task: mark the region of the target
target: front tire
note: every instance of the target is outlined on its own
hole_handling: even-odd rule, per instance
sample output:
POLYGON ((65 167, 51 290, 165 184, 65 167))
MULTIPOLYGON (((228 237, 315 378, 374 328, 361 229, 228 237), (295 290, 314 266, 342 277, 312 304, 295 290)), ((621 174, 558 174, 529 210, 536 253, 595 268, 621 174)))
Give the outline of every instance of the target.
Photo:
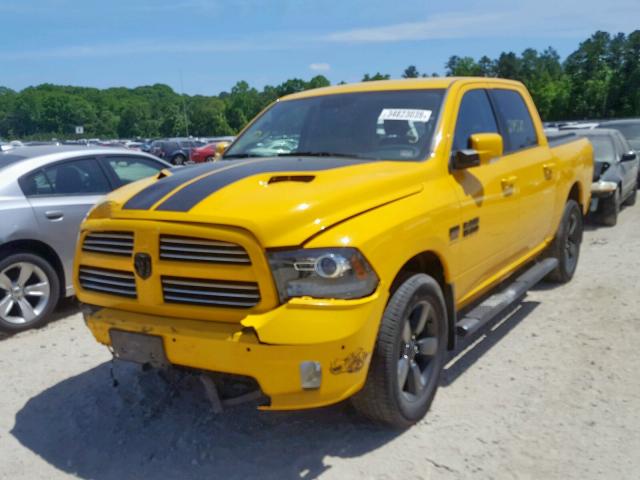
POLYGON ((357 410, 369 418, 397 428, 408 428, 424 417, 434 399, 439 383, 440 374, 444 365, 447 345, 447 316, 444 298, 441 287, 433 278, 423 274, 416 274, 407 279, 392 295, 383 315, 365 386, 352 400, 357 410))
POLYGON ((9 255, 0 261, 0 330, 9 333, 15 333, 44 325, 59 300, 60 284, 57 274, 50 263, 40 256, 28 253, 17 253, 9 255))
POLYGON ((548 257, 554 257, 558 259, 558 267, 549 274, 546 279, 549 281, 557 283, 567 283, 572 279, 577 267, 582 239, 583 233, 583 219, 582 212, 578 203, 573 200, 569 200, 565 206, 561 222, 553 242, 549 248, 548 257))

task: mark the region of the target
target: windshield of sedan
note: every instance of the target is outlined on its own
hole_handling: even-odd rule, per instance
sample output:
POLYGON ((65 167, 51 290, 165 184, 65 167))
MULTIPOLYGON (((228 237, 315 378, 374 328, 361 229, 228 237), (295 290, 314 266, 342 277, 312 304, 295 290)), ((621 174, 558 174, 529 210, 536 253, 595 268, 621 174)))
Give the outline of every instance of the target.
POLYGON ((622 123, 614 124, 612 123, 604 125, 607 128, 612 128, 616 129, 621 132, 633 149, 640 149, 640 121, 636 123, 622 123))
POLYGON ((298 155, 323 156, 340 156, 369 159, 409 161, 425 159, 429 152, 434 131, 444 94, 443 89, 384 91, 337 94, 277 102, 250 126, 225 153, 224 159, 237 158, 298 155))
POLYGON ((595 161, 613 163, 615 160, 615 149, 612 141, 609 136, 599 135, 586 136, 591 142, 593 146, 594 152, 594 157, 595 161))

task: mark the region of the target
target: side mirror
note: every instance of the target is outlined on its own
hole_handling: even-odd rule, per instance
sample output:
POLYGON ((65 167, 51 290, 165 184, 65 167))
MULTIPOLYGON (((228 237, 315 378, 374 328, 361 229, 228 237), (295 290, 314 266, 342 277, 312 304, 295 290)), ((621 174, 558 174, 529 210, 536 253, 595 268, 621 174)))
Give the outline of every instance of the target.
POLYGON ((503 140, 501 135, 496 133, 479 133, 470 136, 470 147, 478 152, 481 164, 485 164, 494 159, 502 156, 504 151, 503 148, 503 140))
POLYGON ((453 169, 463 169, 475 167, 487 163, 491 160, 503 155, 503 141, 501 135, 494 133, 478 133, 470 136, 469 141, 470 148, 456 151, 453 160, 453 169))
POLYGON ((475 167, 480 165, 480 157, 477 151, 470 149, 464 149, 462 150, 457 150, 454 155, 452 163, 452 168, 455 170, 459 170, 471 168, 475 167))
POLYGON ((629 151, 629 152, 622 154, 621 159, 622 162, 631 161, 635 160, 637 157, 636 153, 633 151, 629 151))

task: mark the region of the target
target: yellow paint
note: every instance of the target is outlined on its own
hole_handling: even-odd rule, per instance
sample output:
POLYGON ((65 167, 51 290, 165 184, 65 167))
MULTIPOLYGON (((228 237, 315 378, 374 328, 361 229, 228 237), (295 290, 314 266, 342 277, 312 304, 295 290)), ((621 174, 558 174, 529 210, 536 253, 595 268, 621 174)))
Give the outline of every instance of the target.
MULTIPOLYGON (((402 266, 416 255, 427 251, 441 259, 446 282, 455 286, 455 307, 462 308, 539 254, 553 238, 571 188, 577 183, 585 214, 589 204, 593 153, 587 140, 549 148, 532 101, 521 83, 496 79, 450 78, 374 82, 325 88, 291 95, 280 101, 319 95, 329 95, 357 91, 444 88, 448 90, 434 137, 434 150, 423 162, 379 161, 352 167, 308 173, 316 178, 310 183, 295 182, 267 183, 272 174, 259 174, 238 181, 202 201, 188 213, 122 210, 123 203, 154 180, 143 180, 110 194, 108 208, 98 209, 82 226, 76 264, 133 272, 132 259, 80 251, 81 242, 89 230, 135 231, 135 251, 151 254, 154 274, 146 281, 136 277, 138 300, 132 300, 84 291, 76 281, 75 288, 82 302, 105 307, 88 318, 88 325, 99 342, 109 345, 109 328, 151 333, 162 336, 169 360, 176 365, 253 376, 271 399, 271 409, 306 408, 335 403, 357 392, 364 383, 380 320, 389 296, 389 288, 402 266), (521 92, 532 111, 540 146, 491 159, 485 155, 481 166, 451 173, 449 167, 453 131, 462 94, 475 88, 508 88, 521 92), (266 248, 299 247, 357 247, 367 258, 381 281, 375 293, 365 299, 345 300, 298 298, 281 305, 265 256, 266 248), (246 310, 163 304, 159 276, 164 275, 258 282, 262 299, 256 307, 246 310), (243 267, 161 261, 158 257, 158 237, 160 233, 226 241, 244 246, 253 263, 243 267), (319 361, 324 369, 321 389, 305 391, 300 386, 299 363, 306 360, 319 361), (354 373, 330 374, 330 368, 356 352, 366 358, 365 367, 354 373), (463 223, 478 218, 479 231, 463 237, 463 223), (458 238, 450 240, 450 229, 460 227, 458 238)), ((500 149, 497 138, 484 138, 490 152, 500 149)))

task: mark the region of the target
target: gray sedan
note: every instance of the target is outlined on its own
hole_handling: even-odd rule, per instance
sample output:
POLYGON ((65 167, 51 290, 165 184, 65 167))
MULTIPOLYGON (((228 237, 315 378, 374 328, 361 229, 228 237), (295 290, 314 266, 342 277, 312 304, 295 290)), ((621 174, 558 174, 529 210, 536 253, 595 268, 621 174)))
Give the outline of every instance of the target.
POLYGON ((575 131, 577 135, 584 136, 590 140, 594 149, 594 169, 591 210, 595 217, 605 225, 612 226, 617 223, 618 214, 622 205, 635 205, 638 186, 637 182, 639 166, 637 155, 631 148, 627 141, 617 129, 599 129, 575 131))
POLYGON ((63 146, 22 147, 0 152, 0 331, 16 332, 44 324, 60 298, 73 295, 72 272, 75 245, 80 223, 91 207, 107 193, 130 182, 154 175, 162 169, 169 168, 169 164, 150 155, 125 149, 63 146))

